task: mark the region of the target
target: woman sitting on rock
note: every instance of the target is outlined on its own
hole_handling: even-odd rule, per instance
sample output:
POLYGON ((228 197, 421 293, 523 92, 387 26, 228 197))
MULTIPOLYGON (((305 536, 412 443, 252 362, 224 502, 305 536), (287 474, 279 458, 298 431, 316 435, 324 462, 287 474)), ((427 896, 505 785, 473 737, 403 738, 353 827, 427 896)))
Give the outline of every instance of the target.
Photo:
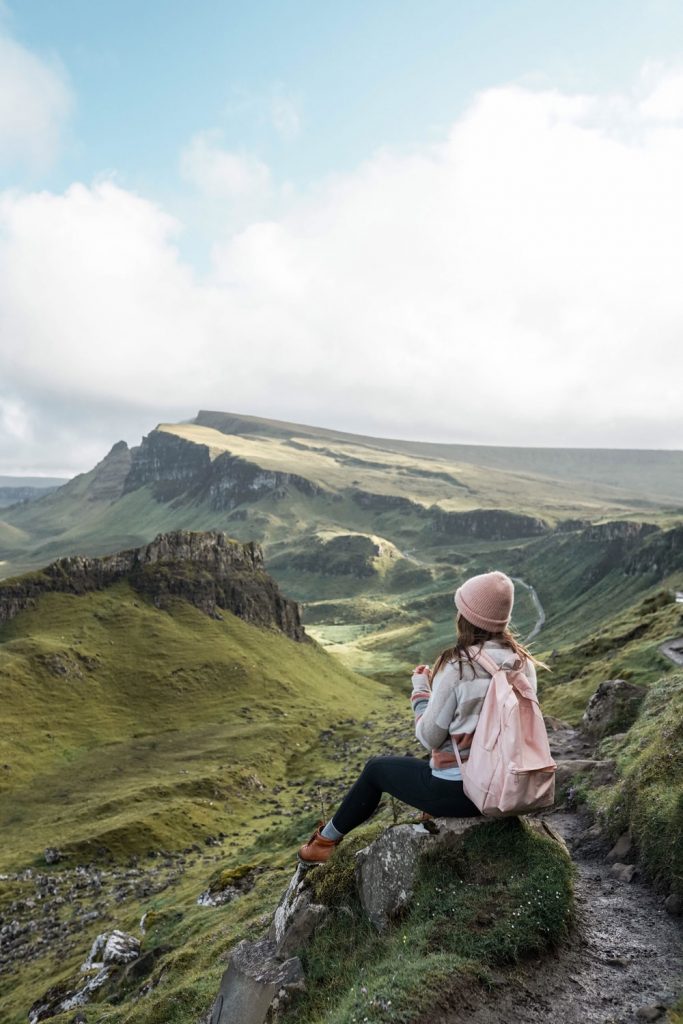
POLYGON ((370 758, 333 817, 323 826, 322 820, 313 836, 298 851, 299 861, 310 864, 324 863, 346 834, 366 821, 378 807, 382 794, 386 793, 434 817, 466 817, 479 815, 479 809, 464 795, 462 777, 452 745, 456 742, 461 761, 466 761, 491 677, 481 665, 473 660, 471 650, 483 649, 499 666, 512 668, 517 658, 521 659, 523 670, 535 690, 537 686, 535 665, 544 666, 512 634, 509 624, 514 598, 514 583, 500 570, 471 577, 455 593, 457 639, 454 646, 442 651, 431 673, 427 665, 417 666, 412 677, 412 704, 414 712, 416 737, 431 753, 430 761, 412 756, 377 756, 370 758))

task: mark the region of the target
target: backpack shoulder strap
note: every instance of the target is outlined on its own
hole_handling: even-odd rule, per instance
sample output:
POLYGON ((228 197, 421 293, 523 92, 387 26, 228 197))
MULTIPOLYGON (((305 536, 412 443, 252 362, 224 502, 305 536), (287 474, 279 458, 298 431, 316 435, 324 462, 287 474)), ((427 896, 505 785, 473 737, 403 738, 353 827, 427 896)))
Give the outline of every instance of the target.
POLYGON ((493 675, 497 672, 502 670, 492 657, 482 649, 473 654, 473 659, 477 661, 484 667, 486 671, 493 675))

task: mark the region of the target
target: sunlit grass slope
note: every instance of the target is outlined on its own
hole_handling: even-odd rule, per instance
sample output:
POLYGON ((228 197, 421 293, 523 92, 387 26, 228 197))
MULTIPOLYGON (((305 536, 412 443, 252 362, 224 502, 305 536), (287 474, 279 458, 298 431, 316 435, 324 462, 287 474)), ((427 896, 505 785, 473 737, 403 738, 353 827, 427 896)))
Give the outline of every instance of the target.
POLYGON ((170 613, 153 607, 125 584, 85 595, 47 594, 40 599, 37 609, 20 614, 0 631, 0 698, 4 712, 0 748, 0 824, 3 836, 0 871, 39 859, 44 847, 56 845, 81 857, 145 852, 150 847, 176 848, 210 833, 231 831, 252 813, 258 785, 286 780, 307 757, 314 759, 318 733, 341 720, 361 717, 387 700, 382 686, 359 679, 314 644, 297 643, 275 631, 259 629, 224 611, 222 620, 213 620, 182 600, 173 600, 170 613))
POLYGON ((539 673, 539 685, 544 712, 578 724, 588 701, 601 681, 618 678, 647 687, 660 677, 674 672, 676 666, 658 650, 663 641, 672 639, 683 633, 683 607, 674 602, 672 589, 664 587, 633 603, 605 620, 582 639, 550 649, 544 648, 542 632, 539 638, 540 648, 552 671, 539 673))
POLYGON ((532 487, 533 481, 545 478, 548 482, 571 483, 574 489, 593 486, 609 500, 619 493, 642 498, 648 506, 677 504, 679 513, 683 497, 683 452, 659 450, 647 451, 617 449, 581 448, 523 447, 437 443, 383 438, 232 413, 202 410, 193 421, 194 425, 232 435, 272 437, 287 441, 295 439, 304 444, 326 445, 329 449, 335 444, 357 446, 370 458, 372 449, 404 456, 412 462, 422 466, 431 459, 442 465, 456 463, 464 468, 478 467, 480 480, 492 470, 515 474, 518 479, 517 496, 525 486, 532 487))

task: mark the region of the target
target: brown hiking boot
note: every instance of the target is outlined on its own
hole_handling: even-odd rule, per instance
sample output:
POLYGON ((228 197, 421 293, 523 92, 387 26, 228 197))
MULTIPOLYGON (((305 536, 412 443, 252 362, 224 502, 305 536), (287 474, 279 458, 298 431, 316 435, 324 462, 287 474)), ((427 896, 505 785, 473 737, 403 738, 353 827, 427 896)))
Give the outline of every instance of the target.
POLYGON ((304 864, 321 864, 325 863, 342 840, 337 841, 324 838, 320 833, 320 829, 324 826, 325 822, 320 820, 316 830, 307 842, 299 848, 297 855, 299 861, 304 864))

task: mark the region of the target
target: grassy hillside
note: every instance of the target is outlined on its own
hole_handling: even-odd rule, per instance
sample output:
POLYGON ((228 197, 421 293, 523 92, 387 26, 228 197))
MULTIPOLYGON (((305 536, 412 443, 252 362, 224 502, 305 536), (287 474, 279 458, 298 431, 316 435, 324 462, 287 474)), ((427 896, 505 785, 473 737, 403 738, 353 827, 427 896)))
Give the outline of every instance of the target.
POLYGON ((329 430, 215 412, 201 412, 191 423, 161 424, 132 451, 121 441, 99 465, 43 499, 9 509, 0 528, 0 576, 29 570, 67 553, 100 554, 147 541, 160 531, 224 529, 239 540, 256 540, 263 544, 267 567, 292 597, 301 602, 312 634, 352 669, 387 680, 401 675, 414 661, 431 660, 452 638, 452 591, 469 575, 498 567, 519 580, 513 621, 523 639, 533 631, 540 614, 524 584, 534 587, 545 618, 535 649, 547 651, 575 643, 662 585, 664 578, 683 586, 683 545, 676 525, 682 521, 681 453, 610 451, 583 449, 524 449, 432 444, 362 437, 329 430))
POLYGON ((335 442, 342 445, 355 445, 366 451, 373 448, 386 453, 403 454, 420 466, 433 460, 442 463, 459 463, 463 465, 518 474, 520 480, 544 477, 560 482, 612 488, 632 496, 639 495, 649 503, 674 504, 680 513, 683 502, 683 453, 675 451, 579 448, 547 448, 433 443, 355 435, 340 431, 237 414, 202 410, 192 423, 229 435, 264 436, 285 440, 300 439, 305 442, 335 442))
MULTIPOLYGON (((0 859, 0 871, 37 861, 45 847, 57 845, 80 856, 107 852, 119 857, 161 846, 177 847, 218 831, 237 831, 251 816, 259 782, 275 784, 297 776, 302 760, 321 756, 315 750, 320 731, 342 719, 361 719, 388 699, 380 685, 367 686, 314 645, 296 643, 274 631, 259 629, 224 611, 222 620, 212 619, 180 599, 172 601, 171 611, 159 611, 123 582, 105 591, 80 596, 44 594, 35 610, 22 613, 0 630, 0 686, 3 708, 3 728, 0 743, 0 820, 4 839, 0 859)), ((282 817, 273 807, 267 820, 278 822, 282 817)))
POLYGON ((608 679, 623 679, 646 687, 659 678, 675 674, 676 667, 659 649, 662 642, 683 634, 683 606, 674 602, 672 588, 659 589, 603 621, 599 628, 592 630, 581 640, 545 650, 543 655, 552 671, 539 674, 539 684, 544 712, 578 724, 589 698, 601 682, 608 679))
POLYGON ((44 922, 29 938, 21 966, 5 967, 0 985, 0 1018, 8 1024, 24 1023, 29 1005, 52 984, 77 973, 96 934, 113 926, 136 932, 143 911, 155 911, 147 943, 168 942, 179 950, 171 961, 172 989, 146 1005, 154 1021, 183 1020, 188 1006, 209 1002, 221 974, 220 952, 254 926, 273 901, 291 869, 293 850, 309 834, 323 803, 329 809, 357 771, 375 731, 385 739, 396 702, 389 690, 353 675, 313 643, 298 643, 277 630, 256 627, 224 610, 214 619, 180 598, 167 598, 162 611, 124 581, 86 594, 49 593, 0 628, 0 696, 4 710, 0 740, 0 914, 6 919, 30 920, 36 899, 45 899, 44 922), (221 913, 195 903, 216 873, 216 861, 246 876, 253 890, 221 913), (43 929, 63 929, 58 944, 35 945, 43 929), (60 849, 61 861, 49 867, 42 857, 47 846, 60 849), (39 879, 53 878, 46 893, 39 879))

